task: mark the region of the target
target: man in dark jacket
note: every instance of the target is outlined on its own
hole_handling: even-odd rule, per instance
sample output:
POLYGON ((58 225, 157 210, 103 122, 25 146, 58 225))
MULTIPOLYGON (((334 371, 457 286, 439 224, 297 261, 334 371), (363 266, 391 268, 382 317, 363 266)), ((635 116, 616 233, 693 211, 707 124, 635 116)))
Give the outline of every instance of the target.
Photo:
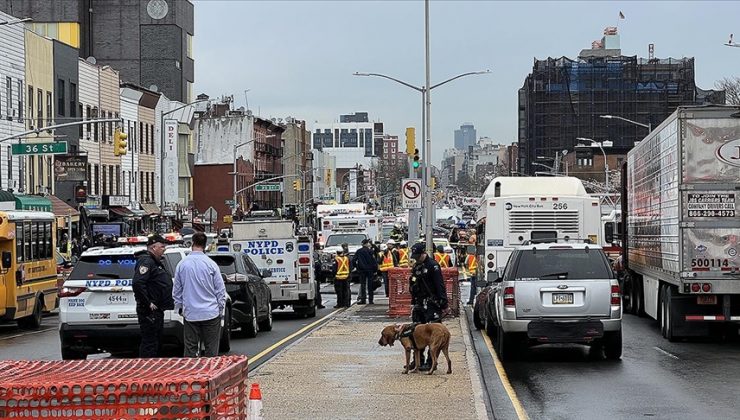
POLYGON ((164 311, 174 309, 174 303, 172 295, 172 275, 167 272, 161 260, 167 243, 161 235, 153 235, 148 239, 147 253, 138 257, 132 282, 132 286, 136 302, 136 310, 141 333, 140 354, 142 358, 158 357, 161 343, 161 338, 164 327, 164 311))
POLYGON ((378 269, 377 259, 372 247, 372 242, 366 239, 362 241, 362 246, 355 254, 355 261, 356 267, 360 280, 360 294, 358 300, 358 304, 366 304, 366 294, 368 298, 367 301, 369 304, 373 304, 374 297, 373 284, 374 276, 378 269))

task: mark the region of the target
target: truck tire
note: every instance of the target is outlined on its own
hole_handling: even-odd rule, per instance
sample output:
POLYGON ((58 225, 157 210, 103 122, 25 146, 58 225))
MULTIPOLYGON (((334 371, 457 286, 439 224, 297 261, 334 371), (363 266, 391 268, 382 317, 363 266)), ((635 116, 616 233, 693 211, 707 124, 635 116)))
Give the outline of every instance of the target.
POLYGON ((638 280, 636 286, 636 299, 635 314, 639 317, 645 317, 646 315, 644 308, 645 304, 644 295, 643 280, 641 276, 638 276, 638 280))
POLYGON ((659 289, 659 324, 662 337, 666 339, 666 316, 667 312, 665 294, 666 296, 666 285, 662 284, 659 289))
POLYGON ((623 285, 624 289, 624 295, 623 299, 624 303, 624 312, 631 314, 636 314, 636 287, 635 283, 634 278, 630 273, 626 273, 624 277, 623 285))
POLYGON ((603 343, 604 353, 606 358, 610 360, 619 360, 622 355, 622 331, 620 330, 618 331, 606 332, 604 336, 603 343))
POLYGON ((219 346, 219 353, 226 353, 230 351, 231 331, 231 309, 227 306, 225 310, 224 317, 224 324, 220 339, 219 346))
POLYGON ((31 330, 37 330, 40 328, 42 320, 43 298, 43 294, 36 297, 36 301, 32 315, 18 319, 17 322, 18 326, 22 329, 31 330))
POLYGON ((252 302, 251 307, 251 316, 250 322, 245 323, 241 324, 241 328, 245 336, 249 338, 253 338, 257 336, 258 328, 256 308, 256 303, 252 302))
POLYGON ((308 307, 306 313, 306 317, 308 318, 312 318, 316 317, 317 309, 315 304, 313 303, 315 302, 311 302, 308 307))
POLYGON ((665 333, 664 337, 670 342, 675 342, 678 338, 674 332, 674 328, 672 320, 672 300, 674 292, 673 286, 667 285, 665 289, 664 297, 665 301, 665 315, 665 333))
POLYGON ((271 331, 273 326, 273 322, 272 307, 271 305, 268 305, 268 313, 264 320, 260 321, 258 325, 260 331, 271 331))

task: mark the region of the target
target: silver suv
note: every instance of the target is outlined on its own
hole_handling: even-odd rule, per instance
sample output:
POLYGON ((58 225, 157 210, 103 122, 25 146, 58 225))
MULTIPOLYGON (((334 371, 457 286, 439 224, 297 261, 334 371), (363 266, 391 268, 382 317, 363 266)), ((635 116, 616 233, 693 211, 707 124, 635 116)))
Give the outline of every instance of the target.
POLYGON ((566 242, 519 246, 511 255, 503 274, 487 284, 484 280, 482 285, 490 288, 494 299, 489 299, 485 313, 485 325, 487 334, 491 337, 499 357, 504 360, 511 359, 523 345, 554 343, 582 343, 603 349, 607 359, 620 359, 622 352, 622 310, 619 284, 601 247, 594 244, 566 242))

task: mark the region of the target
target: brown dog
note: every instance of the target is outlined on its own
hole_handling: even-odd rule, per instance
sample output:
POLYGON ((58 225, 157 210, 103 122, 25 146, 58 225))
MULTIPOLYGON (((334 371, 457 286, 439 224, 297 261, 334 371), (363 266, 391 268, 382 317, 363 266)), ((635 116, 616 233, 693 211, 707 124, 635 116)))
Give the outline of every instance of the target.
POLYGON ((413 340, 409 337, 401 337, 402 334, 410 325, 389 325, 383 329, 378 344, 382 346, 393 346, 395 341, 399 340, 404 348, 406 364, 403 373, 407 374, 409 370, 410 358, 410 353, 413 348, 414 351, 414 360, 417 361, 413 372, 418 372, 420 356, 420 354, 426 347, 430 347, 431 367, 427 375, 433 374, 437 367, 437 362, 440 351, 444 352, 448 366, 447 375, 452 373, 451 361, 448 354, 448 350, 450 338, 450 332, 442 323, 430 323, 428 324, 420 324, 416 326, 413 332, 413 340))

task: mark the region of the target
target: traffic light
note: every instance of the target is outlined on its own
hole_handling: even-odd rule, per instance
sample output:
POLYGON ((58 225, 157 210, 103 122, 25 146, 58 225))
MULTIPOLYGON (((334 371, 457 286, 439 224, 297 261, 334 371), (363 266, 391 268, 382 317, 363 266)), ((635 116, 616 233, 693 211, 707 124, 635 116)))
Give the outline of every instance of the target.
POLYGON ((114 135, 114 155, 116 156, 127 155, 127 141, 128 135, 122 132, 120 128, 116 128, 114 135))
POLYGON ((300 191, 301 189, 301 181, 297 179, 293 181, 293 187, 294 191, 300 191))
POLYGON ((431 177, 431 188, 434 189, 436 188, 436 177, 432 176, 434 177, 431 177))
POLYGON ((414 153, 415 149, 415 128, 413 127, 409 127, 407 128, 406 129, 406 151, 407 155, 411 155, 414 153))
POLYGON ((414 149, 413 154, 413 168, 416 169, 420 167, 421 163, 418 149, 414 149))

